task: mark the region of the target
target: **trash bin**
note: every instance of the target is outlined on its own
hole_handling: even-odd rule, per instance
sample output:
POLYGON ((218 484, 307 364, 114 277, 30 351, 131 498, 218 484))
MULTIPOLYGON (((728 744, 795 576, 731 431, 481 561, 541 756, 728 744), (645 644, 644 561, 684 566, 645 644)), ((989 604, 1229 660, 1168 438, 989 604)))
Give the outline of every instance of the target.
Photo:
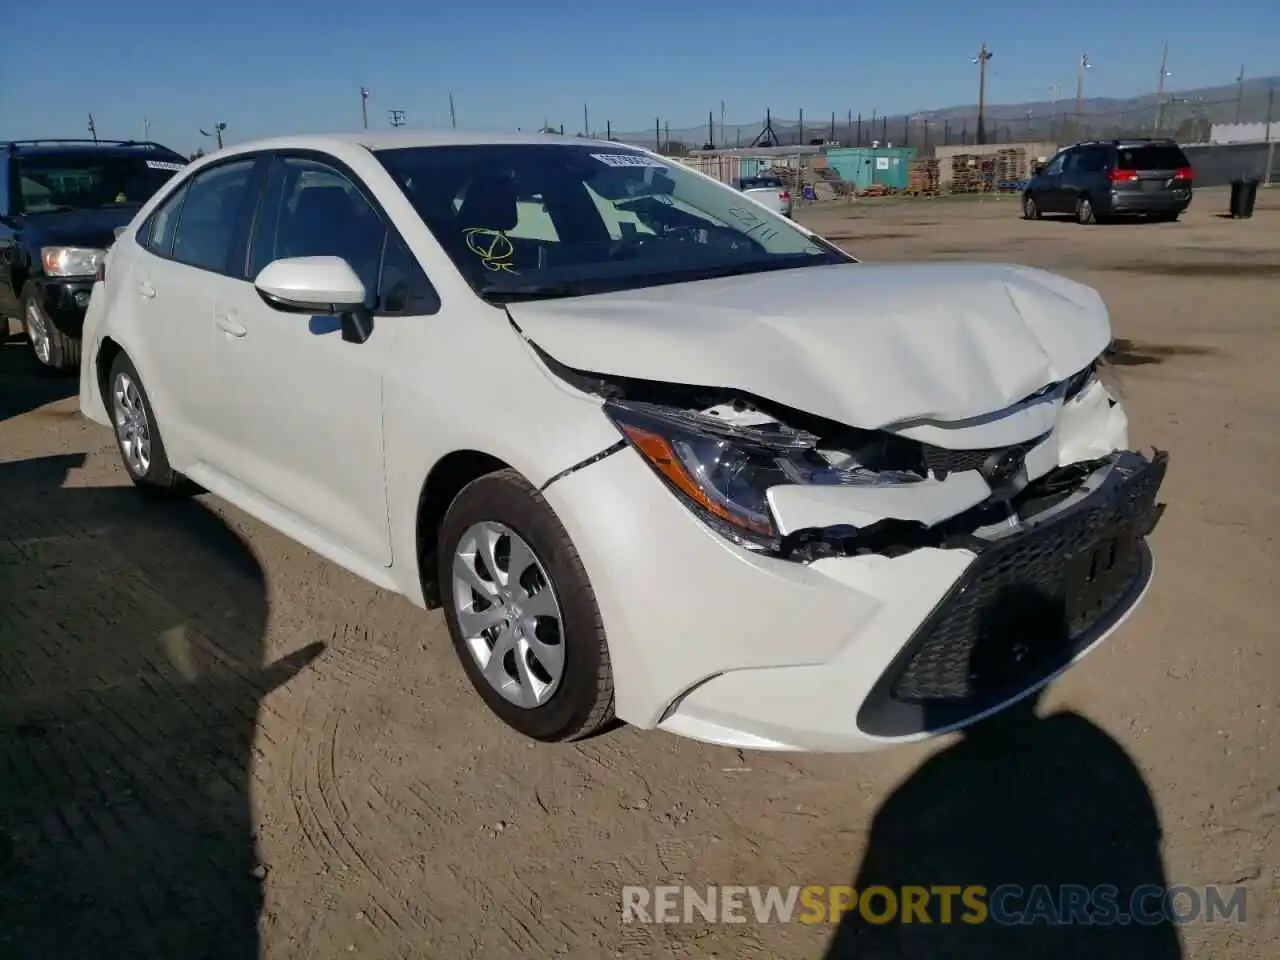
POLYGON ((1256 202, 1259 180, 1255 178, 1240 177, 1233 179, 1231 186, 1230 211, 1232 218, 1250 218, 1253 214, 1256 202))

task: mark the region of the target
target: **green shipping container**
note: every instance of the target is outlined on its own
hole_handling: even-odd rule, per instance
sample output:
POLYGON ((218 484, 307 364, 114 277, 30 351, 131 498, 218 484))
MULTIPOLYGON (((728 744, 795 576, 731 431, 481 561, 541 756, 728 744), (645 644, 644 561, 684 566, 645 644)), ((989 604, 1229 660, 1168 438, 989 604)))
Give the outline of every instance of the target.
POLYGON ((826 152, 829 166, 836 170, 842 179, 855 184, 856 190, 863 191, 874 185, 882 185, 893 189, 904 190, 908 184, 909 165, 916 152, 914 147, 887 147, 883 148, 858 147, 833 149, 826 152))

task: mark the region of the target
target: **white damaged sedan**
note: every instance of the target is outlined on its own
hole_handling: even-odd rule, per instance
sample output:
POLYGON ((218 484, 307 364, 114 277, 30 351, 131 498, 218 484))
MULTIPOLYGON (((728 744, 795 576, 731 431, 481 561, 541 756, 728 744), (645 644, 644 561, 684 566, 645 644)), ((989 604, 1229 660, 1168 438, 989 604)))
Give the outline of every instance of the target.
POLYGON ((1158 519, 1167 456, 1128 451, 1127 422, 1102 359, 1111 338, 1108 313, 1094 290, 1038 269, 982 264, 868 265, 701 174, 634 147, 576 139, 364 132, 361 136, 299 137, 239 145, 189 165, 141 210, 100 269, 85 324, 80 396, 85 415, 114 429, 125 467, 136 484, 176 491, 197 483, 349 570, 424 607, 442 606, 457 655, 480 697, 509 726, 541 741, 583 738, 617 719, 716 743, 759 749, 865 751, 957 729, 1038 689, 1106 638, 1138 604, 1152 578, 1147 536, 1158 519))

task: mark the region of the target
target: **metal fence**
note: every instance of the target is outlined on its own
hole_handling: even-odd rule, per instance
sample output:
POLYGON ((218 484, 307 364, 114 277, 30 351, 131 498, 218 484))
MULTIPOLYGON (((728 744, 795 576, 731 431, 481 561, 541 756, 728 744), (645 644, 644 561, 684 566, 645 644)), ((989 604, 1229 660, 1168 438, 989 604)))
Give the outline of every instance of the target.
POLYGON ((790 120, 769 112, 753 122, 730 124, 711 113, 703 125, 677 126, 658 116, 651 128, 616 131, 610 123, 604 131, 594 130, 590 133, 672 153, 711 147, 739 149, 769 145, 780 147, 835 141, 845 146, 889 145, 915 147, 922 156, 938 145, 970 145, 979 143, 1070 142, 1083 139, 1128 136, 1169 136, 1186 143, 1208 143, 1213 123, 1280 123, 1280 99, 1269 84, 1256 83, 1231 94, 1214 97, 1171 94, 1136 99, 1107 110, 1074 110, 1074 102, 1031 103, 1013 114, 1008 107, 993 107, 984 112, 982 138, 978 134, 976 107, 887 116, 852 111, 813 117, 803 111, 790 120))
POLYGON ((1183 148, 1194 169, 1196 186, 1212 187, 1227 185, 1237 177, 1256 178, 1265 184, 1280 183, 1280 158, 1274 141, 1253 143, 1188 146, 1183 148))

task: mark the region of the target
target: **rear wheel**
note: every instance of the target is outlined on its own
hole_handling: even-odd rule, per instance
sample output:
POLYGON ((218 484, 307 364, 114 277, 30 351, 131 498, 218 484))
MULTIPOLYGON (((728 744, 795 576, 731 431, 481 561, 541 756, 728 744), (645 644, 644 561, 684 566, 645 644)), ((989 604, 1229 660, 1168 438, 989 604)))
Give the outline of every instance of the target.
POLYGON ((64 373, 79 370, 81 344, 79 340, 68 336, 57 328, 42 306, 38 292, 29 284, 22 295, 22 322, 24 331, 38 361, 51 372, 64 373))
POLYGON ((122 461, 132 481, 141 488, 163 491, 180 491, 186 487, 186 479, 170 466, 164 444, 156 424, 153 410, 133 364, 123 352, 113 360, 107 379, 108 392, 106 397, 122 461))
POLYGON ((594 593, 578 553, 561 523, 539 492, 514 470, 504 470, 481 477, 464 488, 450 506, 441 525, 437 550, 446 619, 455 649, 474 688, 498 718, 525 735, 543 741, 566 741, 591 736, 614 718, 613 683, 608 649, 594 593))

